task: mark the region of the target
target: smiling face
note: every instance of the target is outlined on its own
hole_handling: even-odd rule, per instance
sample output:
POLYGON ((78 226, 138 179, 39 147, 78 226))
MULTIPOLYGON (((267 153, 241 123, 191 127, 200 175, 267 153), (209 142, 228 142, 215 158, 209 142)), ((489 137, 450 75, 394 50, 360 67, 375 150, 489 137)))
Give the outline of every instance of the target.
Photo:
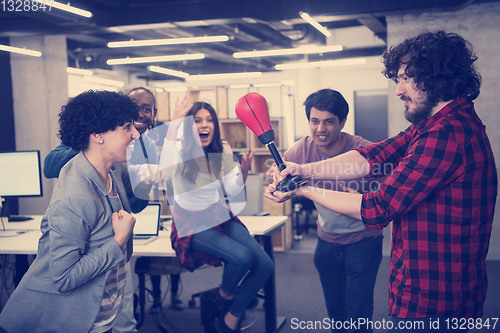
POLYGON ((415 124, 419 123, 422 119, 428 119, 431 115, 436 104, 429 101, 427 94, 423 91, 417 88, 413 78, 407 76, 405 72, 407 66, 401 66, 398 72, 398 83, 396 91, 396 95, 400 97, 400 99, 404 101, 405 113, 405 118, 412 123, 415 124))
POLYGON ((203 148, 206 148, 212 141, 214 137, 214 129, 215 129, 213 117, 207 109, 199 109, 194 116, 195 125, 199 135, 201 143, 203 148))
POLYGON ((129 145, 133 140, 139 138, 140 134, 139 133, 131 122, 127 122, 122 125, 117 126, 114 130, 108 131, 102 134, 103 145, 111 161, 116 162, 125 162, 127 159, 126 152, 129 145))
POLYGON ((134 123, 134 125, 141 135, 143 133, 149 128, 152 127, 154 119, 156 115, 155 103, 152 95, 149 91, 138 89, 140 90, 135 90, 129 94, 129 97, 138 105, 140 109, 139 113, 139 117, 134 123))
POLYGON ((311 136, 320 149, 327 150, 331 149, 337 142, 341 136, 341 131, 345 124, 346 118, 341 123, 338 117, 334 114, 327 111, 321 111, 312 106, 310 114, 309 127, 310 125, 311 136))

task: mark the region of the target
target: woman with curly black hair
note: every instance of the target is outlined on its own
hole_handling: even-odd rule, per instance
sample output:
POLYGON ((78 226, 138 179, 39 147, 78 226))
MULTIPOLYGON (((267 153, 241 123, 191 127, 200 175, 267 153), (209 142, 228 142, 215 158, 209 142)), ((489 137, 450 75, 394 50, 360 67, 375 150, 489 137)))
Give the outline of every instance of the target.
POLYGON ((109 331, 121 307, 126 273, 125 263, 130 257, 132 248, 129 239, 132 234, 135 218, 129 214, 130 208, 127 198, 121 175, 127 170, 120 162, 126 161, 126 151, 131 141, 140 136, 132 123, 138 116, 138 107, 129 97, 116 93, 104 91, 87 91, 70 100, 61 110, 59 135, 63 143, 80 152, 63 167, 48 208, 41 222, 41 236, 36 258, 0 314, 0 327, 12 333, 21 332, 86 332, 99 333, 109 331))

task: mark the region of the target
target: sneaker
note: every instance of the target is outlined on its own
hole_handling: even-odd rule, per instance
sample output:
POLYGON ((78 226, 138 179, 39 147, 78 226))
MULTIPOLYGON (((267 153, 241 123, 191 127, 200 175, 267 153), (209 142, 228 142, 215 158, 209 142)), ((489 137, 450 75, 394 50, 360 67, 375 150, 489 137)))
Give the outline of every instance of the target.
POLYGON ((185 303, 182 300, 178 299, 173 299, 171 303, 171 308, 176 311, 183 311, 186 307, 185 303))

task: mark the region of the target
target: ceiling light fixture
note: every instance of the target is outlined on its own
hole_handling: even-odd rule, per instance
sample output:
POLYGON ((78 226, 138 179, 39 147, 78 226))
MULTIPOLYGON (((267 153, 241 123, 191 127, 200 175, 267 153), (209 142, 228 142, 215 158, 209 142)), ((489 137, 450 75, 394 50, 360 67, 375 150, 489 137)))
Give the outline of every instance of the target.
POLYGON ((37 57, 41 57, 42 53, 38 51, 31 50, 23 48, 14 47, 5 45, 0 45, 0 50, 19 54, 32 56, 37 57))
POLYGON ((340 45, 332 45, 328 46, 304 46, 297 48, 282 49, 270 50, 254 51, 244 52, 239 52, 233 53, 233 57, 236 58, 264 57, 271 56, 289 55, 300 54, 306 54, 323 53, 340 51, 344 48, 340 45))
POLYGON ((33 0, 49 8, 48 11, 52 10, 51 9, 51 8, 55 8, 74 14, 88 18, 92 17, 94 15, 89 11, 88 11, 68 5, 56 2, 57 1, 49 0, 33 0))
POLYGON ((131 31, 151 30, 158 29, 167 29, 174 28, 178 27, 174 24, 166 22, 166 23, 145 24, 127 25, 109 27, 108 29, 111 31, 121 33, 131 31))
POLYGON ((148 66, 148 70, 154 72, 162 74, 184 78, 186 78, 190 75, 188 73, 165 68, 159 66, 155 66, 151 65, 152 66, 148 66))
POLYGON ((191 81, 200 80, 210 80, 225 79, 246 78, 253 78, 260 77, 262 76, 262 72, 242 72, 240 73, 229 73, 217 74, 195 75, 191 75, 185 79, 191 81))
POLYGON ((308 14, 304 12, 299 12, 299 14, 304 20, 310 24, 327 37, 331 37, 331 34, 326 27, 323 26, 315 20, 308 14))
POLYGON ((108 79, 96 77, 94 76, 84 76, 83 79, 85 81, 110 86, 121 88, 124 86, 124 82, 122 81, 108 79))
POLYGON ((108 59, 107 62, 108 65, 135 64, 140 63, 167 62, 172 61, 197 60, 206 58, 203 53, 192 53, 194 54, 172 55, 163 56, 141 57, 132 57, 113 59, 108 59))
POLYGON ((229 40, 229 36, 225 35, 220 35, 218 36, 189 37, 183 38, 154 39, 146 40, 135 40, 114 42, 110 42, 106 45, 110 48, 132 47, 151 46, 170 45, 187 44, 200 43, 221 42, 229 40))
POLYGON ((275 70, 293 69, 310 68, 329 67, 338 66, 357 65, 366 64, 367 62, 366 58, 348 58, 350 59, 330 60, 325 61, 307 62, 289 63, 279 64, 275 66, 275 70))
POLYGON ((89 76, 93 75, 93 71, 84 69, 69 67, 66 68, 67 73, 72 74, 80 75, 85 76, 89 76))

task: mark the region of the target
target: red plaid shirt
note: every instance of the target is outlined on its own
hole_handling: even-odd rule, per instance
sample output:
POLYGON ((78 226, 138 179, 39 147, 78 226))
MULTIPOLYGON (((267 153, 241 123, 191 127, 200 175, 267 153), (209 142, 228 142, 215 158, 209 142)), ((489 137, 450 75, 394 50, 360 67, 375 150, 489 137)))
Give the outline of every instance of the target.
POLYGON ((393 233, 390 265, 389 298, 389 314, 399 318, 444 317, 482 317, 487 287, 487 278, 485 261, 488 249, 498 185, 495 162, 485 128, 475 112, 473 103, 464 99, 459 99, 450 103, 429 119, 412 126, 394 137, 368 147, 356 149, 370 162, 372 176, 391 168, 392 172, 380 186, 380 191, 363 194, 361 216, 367 228, 383 228, 393 221, 393 233))

